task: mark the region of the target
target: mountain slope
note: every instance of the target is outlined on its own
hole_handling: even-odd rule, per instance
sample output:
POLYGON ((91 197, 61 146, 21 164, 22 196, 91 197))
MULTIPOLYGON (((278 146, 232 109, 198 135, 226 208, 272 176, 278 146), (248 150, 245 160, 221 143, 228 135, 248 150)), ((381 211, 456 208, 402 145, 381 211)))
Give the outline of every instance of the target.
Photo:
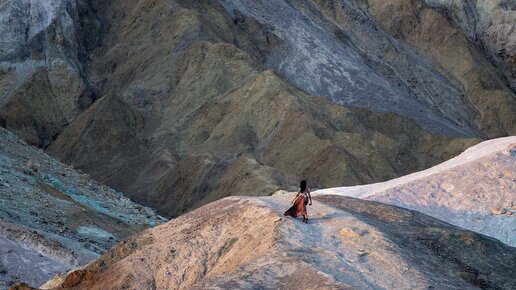
POLYGON ((265 65, 277 71, 291 82, 311 94, 326 96, 339 103, 382 112, 393 112, 411 118, 426 130, 436 134, 471 136, 479 129, 491 137, 514 134, 515 95, 509 84, 514 82, 514 61, 516 40, 513 33, 516 13, 510 5, 504 5, 504 1, 480 1, 476 5, 467 0, 463 7, 456 1, 341 1, 337 0, 303 1, 260 1, 220 0, 227 12, 236 19, 248 17, 269 28, 272 34, 281 39, 282 47, 266 56, 265 65), (471 17, 468 24, 463 19, 465 13, 477 15, 476 19, 471 17))
MULTIPOLYGON (((189 99, 173 99, 160 105, 164 115, 158 117, 145 114, 123 99, 107 96, 97 102, 72 124, 49 148, 49 153, 88 172, 94 172, 93 176, 170 215, 176 215, 197 206, 221 197, 244 192, 249 195, 267 195, 303 176, 320 186, 338 185, 342 182, 357 184, 386 179, 410 172, 417 168, 429 166, 438 160, 459 153, 464 146, 473 145, 478 140, 434 136, 423 131, 412 122, 392 114, 375 114, 365 111, 348 109, 334 104, 322 98, 313 99, 287 84, 269 70, 259 74, 228 94, 218 94, 211 97, 191 95, 189 99), (395 131, 389 127, 397 123, 395 131)), ((237 59, 240 51, 225 45, 207 45, 208 50, 228 49, 237 54, 228 59, 242 65, 249 65, 237 59)), ((202 72, 196 75, 193 83, 186 83, 193 89, 204 88, 197 80, 207 80, 202 72)))
POLYGON ((0 14, 0 30, 11 37, 0 42, 0 125, 8 128, 30 143, 47 148, 49 154, 90 174, 96 179, 158 208, 165 214, 174 216, 221 197, 236 194, 265 195, 281 188, 294 187, 299 179, 306 178, 320 188, 383 181, 429 167, 452 157, 481 139, 515 134, 516 115, 512 73, 514 68, 513 7, 504 0, 468 2, 462 6, 455 1, 344 1, 302 0, 247 1, 231 0, 209 1, 140 1, 33 0, 29 1, 4 1, 0 14))
POLYGON ((71 268, 83 265, 108 249, 116 242, 153 225, 161 223, 164 219, 160 217, 152 210, 134 203, 121 194, 106 186, 93 181, 88 175, 78 172, 56 161, 39 150, 28 145, 6 130, 0 128, 0 251, 2 257, 0 264, 0 288, 6 287, 19 279, 37 287, 55 274, 67 271, 71 268))
POLYGON ((117 245, 97 260, 82 269, 69 273, 60 286, 84 289, 155 288, 160 289, 204 289, 208 287, 240 289, 258 288, 271 289, 296 289, 300 287, 314 289, 394 288, 399 289, 429 288, 466 289, 511 289, 515 284, 516 253, 514 249, 492 239, 454 227, 419 213, 375 202, 335 196, 317 196, 309 210, 311 219, 308 225, 291 218, 284 218, 281 213, 289 206, 290 195, 261 198, 230 197, 210 204, 143 233, 117 245))
POLYGON ((516 137, 506 137, 483 142, 468 149, 461 155, 429 169, 385 182, 361 186, 324 189, 316 192, 322 194, 330 194, 345 195, 383 202, 419 211, 458 226, 494 237, 507 244, 512 246, 516 245, 516 186, 515 178, 516 170, 516 137))
POLYGON ((96 46, 100 36, 100 23, 87 1, 37 0, 7 0, 0 3, 0 40, 0 125, 12 131, 32 145, 47 147, 66 126, 96 99, 85 75, 85 67, 89 52, 96 46))
POLYGON ((464 0, 433 0, 417 1, 405 0, 387 1, 367 0, 362 2, 364 7, 381 29, 407 44, 416 51, 434 60, 439 66, 448 79, 459 84, 463 93, 480 114, 476 120, 479 128, 492 138, 507 135, 515 135, 516 113, 515 101, 516 71, 516 8, 513 1, 501 0, 482 0, 478 1, 464 0))
POLYGON ((270 27, 242 15, 233 21, 220 4, 204 2, 171 3, 160 1, 136 4, 116 2, 103 3, 102 19, 111 19, 112 23, 90 66, 92 83, 101 86, 104 97, 72 123, 48 149, 50 154, 87 172, 139 200, 153 205, 167 215, 175 215, 221 197, 244 192, 250 195, 267 194, 292 184, 302 177, 308 178, 321 187, 379 181, 427 167, 455 155, 478 140, 435 136, 425 131, 412 121, 394 114, 373 113, 367 110, 343 107, 323 98, 314 98, 288 83, 279 72, 270 71, 262 64, 270 53, 283 47, 279 38, 274 36, 270 27), (142 188, 150 194, 142 197, 142 188), (118 10, 129 11, 119 15, 118 10), (335 172, 329 176, 322 172, 335 172))

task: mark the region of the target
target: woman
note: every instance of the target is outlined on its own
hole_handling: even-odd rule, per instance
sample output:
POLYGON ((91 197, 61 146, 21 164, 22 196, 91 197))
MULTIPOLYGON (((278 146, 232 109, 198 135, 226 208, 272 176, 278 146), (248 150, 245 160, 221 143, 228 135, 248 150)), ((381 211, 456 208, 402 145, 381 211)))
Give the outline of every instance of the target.
POLYGON ((294 198, 291 202, 293 204, 292 207, 287 210, 284 214, 286 216, 298 217, 299 215, 303 215, 303 222, 308 223, 308 220, 306 206, 309 200, 309 205, 312 205, 312 201, 309 188, 308 188, 305 180, 301 180, 300 188, 294 198))

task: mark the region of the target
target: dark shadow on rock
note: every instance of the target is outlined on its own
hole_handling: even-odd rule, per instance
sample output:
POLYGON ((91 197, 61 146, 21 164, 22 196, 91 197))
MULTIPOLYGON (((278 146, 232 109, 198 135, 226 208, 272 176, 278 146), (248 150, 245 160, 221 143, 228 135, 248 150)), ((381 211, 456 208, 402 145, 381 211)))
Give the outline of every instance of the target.
POLYGON ((394 206, 371 201, 366 201, 349 197, 328 195, 313 197, 317 201, 344 210, 360 220, 374 227, 401 248, 406 248, 411 255, 403 258, 420 263, 438 273, 459 277, 471 285, 485 289, 513 289, 516 285, 516 248, 508 246, 492 238, 456 227, 423 214, 394 206))

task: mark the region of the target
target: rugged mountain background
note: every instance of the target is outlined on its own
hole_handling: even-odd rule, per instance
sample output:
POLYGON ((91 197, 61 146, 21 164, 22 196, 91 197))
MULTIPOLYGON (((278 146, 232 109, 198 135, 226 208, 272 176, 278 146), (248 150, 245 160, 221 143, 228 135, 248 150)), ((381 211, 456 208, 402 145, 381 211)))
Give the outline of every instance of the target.
POLYGON ((382 183, 350 187, 332 188, 313 192, 314 204, 309 207, 309 224, 281 215, 289 207, 294 193, 283 194, 279 191, 271 197, 230 197, 209 204, 161 225, 166 220, 150 209, 134 203, 115 190, 91 180, 89 176, 60 163, 0 127, 0 290, 17 281, 24 281, 9 289, 30 289, 28 285, 45 289, 91 289, 150 288, 199 289, 210 287, 243 289, 260 287, 270 289, 293 289, 301 283, 309 288, 340 289, 370 288, 423 289, 438 287, 449 289, 513 289, 515 285, 516 253, 514 246, 514 230, 516 226, 516 184, 515 179, 516 137, 499 138, 483 142, 470 148, 460 155, 432 168, 382 183), (352 195, 363 199, 344 197, 337 195, 352 195))
POLYGON ((374 0, 326 1, 275 0, 251 1, 184 1, 7 0, 0 3, 0 57, 0 123, 31 144, 45 148, 49 154, 132 196, 135 200, 151 205, 171 217, 219 198, 234 194, 262 195, 271 193, 280 187, 295 186, 299 179, 306 178, 316 187, 351 185, 382 181, 428 167, 451 157, 483 139, 516 134, 516 35, 515 31, 516 7, 511 0, 378 1, 374 0))

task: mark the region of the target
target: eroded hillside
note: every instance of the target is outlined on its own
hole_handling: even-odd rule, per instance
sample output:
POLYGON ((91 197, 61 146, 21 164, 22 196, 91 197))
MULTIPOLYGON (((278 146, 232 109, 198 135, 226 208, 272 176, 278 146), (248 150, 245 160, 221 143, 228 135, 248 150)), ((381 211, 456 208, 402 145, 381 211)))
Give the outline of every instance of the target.
POLYGON ((165 221, 152 210, 132 202, 120 193, 104 185, 93 181, 87 174, 81 173, 53 159, 39 150, 30 146, 5 129, 0 128, 0 257, 0 289, 4 289, 12 283, 20 280, 37 287, 57 273, 63 273, 75 267, 83 265, 103 253, 116 243, 144 229, 165 221))
POLYGON ((32 144, 47 147, 49 154, 88 173, 139 201, 151 204, 167 215, 174 216, 222 197, 235 194, 264 195, 295 184, 304 177, 320 188, 383 181, 429 167, 452 157, 483 138, 515 134, 514 53, 514 7, 506 1, 440 1, 281 1, 247 1, 231 0, 209 1, 90 1, 39 0, 35 1, 3 1, 0 29, 10 36, 1 41, 0 123, 32 144))
POLYGON ((468 149, 463 153, 456 157, 443 163, 428 169, 385 182, 361 186, 333 188, 316 191, 320 194, 333 194, 357 197, 395 205, 419 211, 458 226, 496 238, 511 246, 516 246, 516 137, 506 137, 482 142, 468 149))

